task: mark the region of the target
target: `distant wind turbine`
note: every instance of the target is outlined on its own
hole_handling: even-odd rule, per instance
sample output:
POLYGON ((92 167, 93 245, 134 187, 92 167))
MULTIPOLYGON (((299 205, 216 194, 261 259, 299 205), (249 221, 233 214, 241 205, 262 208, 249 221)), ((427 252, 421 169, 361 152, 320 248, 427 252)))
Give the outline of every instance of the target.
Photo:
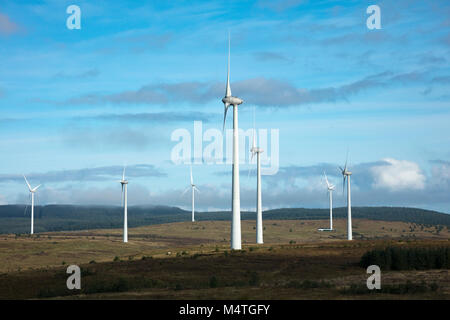
POLYGON ((352 173, 352 172, 348 171, 347 167, 348 155, 348 151, 347 153, 347 157, 344 168, 340 167, 338 168, 340 169, 343 176, 343 190, 344 192, 346 178, 347 180, 347 209, 348 213, 347 222, 347 230, 348 240, 352 240, 352 230, 351 209, 351 192, 350 177, 352 173))
POLYGON ((125 178, 125 166, 124 166, 122 178, 122 180, 118 181, 121 183, 122 191, 122 197, 121 195, 122 200, 122 204, 124 208, 124 223, 123 238, 123 242, 126 243, 128 242, 128 233, 127 214, 127 186, 128 182, 125 178))
POLYGON ((332 209, 333 208, 332 203, 332 193, 335 188, 335 186, 329 183, 329 182, 325 173, 324 171, 324 175, 327 186, 327 189, 329 194, 329 198, 330 216, 330 228, 328 229, 319 229, 319 231, 332 231, 333 229, 332 209))
POLYGON ((199 189, 195 185, 193 180, 192 167, 190 167, 190 187, 189 187, 182 193, 184 194, 190 189, 192 189, 192 222, 195 222, 195 196, 194 198, 195 191, 199 192, 200 193, 199 189))
POLYGON ((31 195, 31 234, 34 234, 34 195, 38 189, 41 185, 35 186, 37 187, 32 188, 24 175, 24 178, 27 185, 30 193, 31 195))
POLYGON ((231 250, 241 250, 241 226, 240 203, 240 193, 239 170, 239 141, 238 118, 238 106, 243 103, 242 99, 231 96, 230 77, 230 35, 229 37, 228 66, 226 90, 225 97, 221 100, 224 104, 224 114, 223 131, 225 128, 225 124, 227 111, 230 106, 233 106, 233 153, 232 176, 232 211, 231 234, 231 250))
POLYGON ((257 244, 263 244, 263 234, 262 211, 262 207, 261 186, 261 182, 260 159, 260 155, 264 150, 256 146, 256 131, 254 125, 253 132, 253 138, 252 147, 250 150, 252 154, 251 161, 256 153, 257 157, 257 200, 256 209, 257 213, 256 226, 256 240, 257 244))

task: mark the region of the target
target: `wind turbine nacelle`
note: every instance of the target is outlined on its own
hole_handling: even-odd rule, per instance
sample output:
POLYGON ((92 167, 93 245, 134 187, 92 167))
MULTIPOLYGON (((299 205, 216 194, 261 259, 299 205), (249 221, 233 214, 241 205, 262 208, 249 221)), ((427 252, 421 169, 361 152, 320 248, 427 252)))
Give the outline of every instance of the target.
POLYGON ((243 103, 243 100, 239 98, 231 96, 227 97, 224 97, 222 100, 222 102, 226 105, 231 105, 235 106, 239 105, 243 103))
POLYGON ((253 153, 262 153, 265 151, 261 148, 251 148, 250 152, 251 151, 253 153))

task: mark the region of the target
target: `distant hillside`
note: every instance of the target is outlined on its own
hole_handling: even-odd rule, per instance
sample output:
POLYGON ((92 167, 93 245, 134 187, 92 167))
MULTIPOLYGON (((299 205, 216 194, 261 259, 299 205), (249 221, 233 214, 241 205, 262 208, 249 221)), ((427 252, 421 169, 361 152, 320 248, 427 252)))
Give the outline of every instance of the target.
MULTIPOLYGON (((49 205, 35 207, 35 232, 113 228, 121 228, 123 224, 123 208, 114 206, 84 206, 62 205, 49 205)), ((433 211, 414 208, 388 207, 354 207, 351 214, 355 218, 362 218, 374 220, 412 222, 417 224, 450 226, 450 215, 433 211)), ((130 206, 128 213, 129 227, 185 221, 190 221, 191 212, 176 207, 160 206, 130 206)), ((0 233, 28 233, 30 228, 30 208, 25 212, 25 205, 6 205, 0 207, 0 233)), ((263 215, 263 220, 288 219, 329 219, 329 209, 284 208, 265 211, 263 215)), ((196 212, 196 220, 230 220, 230 212, 196 212)), ((333 208, 333 214, 335 218, 346 218, 346 208, 333 208)), ((242 220, 255 220, 255 212, 241 212, 242 220)))
MULTIPOLYGON (((441 225, 450 226, 450 214, 416 208, 398 207, 352 207, 352 218, 362 218, 374 220, 411 222, 412 223, 430 225, 441 225)), ((266 219, 289 219, 319 219, 328 218, 329 214, 329 209, 323 209, 285 208, 283 209, 277 209, 266 211, 265 216, 266 219)), ((338 218, 347 218, 347 208, 345 207, 333 209, 333 217, 338 218)))

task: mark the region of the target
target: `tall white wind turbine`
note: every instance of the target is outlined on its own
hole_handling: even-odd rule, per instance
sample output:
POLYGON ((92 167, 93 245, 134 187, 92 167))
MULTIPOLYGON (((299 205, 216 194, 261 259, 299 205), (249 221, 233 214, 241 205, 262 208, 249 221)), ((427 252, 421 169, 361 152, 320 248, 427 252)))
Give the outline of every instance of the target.
POLYGON ((241 250, 241 227, 240 204, 240 193, 239 170, 239 142, 238 119, 238 106, 243 103, 242 99, 232 96, 230 84, 230 35, 229 37, 228 66, 226 90, 225 97, 221 100, 224 104, 224 116, 223 129, 224 131, 227 111, 230 106, 233 106, 233 153, 232 176, 232 211, 231 234, 231 250, 241 250))
POLYGON ((127 214, 127 186, 128 182, 125 178, 125 166, 124 166, 122 178, 122 180, 118 181, 121 183, 122 191, 122 204, 124 208, 124 223, 123 238, 123 242, 126 243, 128 242, 128 233, 127 214))
POLYGON ((34 234, 34 194, 35 194, 37 190, 41 185, 35 186, 37 187, 32 188, 24 175, 24 178, 27 185, 30 193, 31 195, 31 234, 34 234))
POLYGON ((200 192, 199 190, 194 183, 192 171, 192 167, 190 167, 190 187, 189 187, 182 193, 185 194, 190 188, 192 191, 192 222, 195 222, 195 191, 200 192))
POLYGON ((257 196, 256 211, 257 215, 256 224, 256 244, 263 244, 263 233, 262 212, 262 208, 261 185, 261 181, 260 158, 260 154, 265 150, 256 146, 256 131, 253 127, 253 138, 252 147, 250 150, 252 154, 251 161, 256 153, 257 159, 257 196))
POLYGON ((335 186, 331 184, 328 180, 326 175, 324 171, 324 175, 327 186, 327 188, 329 195, 329 199, 330 217, 330 228, 328 229, 319 229, 319 231, 331 231, 333 230, 333 226, 332 209, 333 208, 332 201, 332 193, 335 188, 335 186))
POLYGON ((345 182, 347 179, 347 209, 348 213, 347 224, 347 230, 348 240, 352 240, 352 230, 351 209, 351 192, 350 177, 352 173, 352 172, 348 171, 347 166, 348 157, 348 153, 347 152, 347 157, 344 168, 340 167, 339 167, 343 176, 343 191, 345 187, 345 182))

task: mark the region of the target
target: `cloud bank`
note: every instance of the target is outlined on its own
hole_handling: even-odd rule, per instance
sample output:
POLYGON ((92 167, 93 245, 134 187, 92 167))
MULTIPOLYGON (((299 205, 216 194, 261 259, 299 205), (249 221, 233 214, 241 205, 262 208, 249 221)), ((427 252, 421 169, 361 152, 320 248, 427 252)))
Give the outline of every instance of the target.
MULTIPOLYGON (((446 83, 447 76, 436 77, 429 81, 429 73, 416 71, 404 73, 396 73, 389 71, 373 74, 347 84, 311 89, 299 88, 290 82, 263 77, 253 78, 232 83, 233 93, 238 96, 244 96, 247 103, 264 107, 287 107, 318 103, 345 101, 356 95, 368 90, 399 85, 414 85, 426 83, 446 83)), ((194 82, 165 83, 146 85, 136 90, 131 90, 110 94, 91 93, 61 101, 44 101, 58 105, 93 105, 110 104, 114 105, 131 104, 165 105, 176 103, 183 103, 203 105, 220 99, 224 92, 224 83, 218 82, 194 82)))
MULTIPOLYGON (((69 170, 50 171, 43 173, 26 173, 27 179, 35 184, 38 183, 62 182, 85 181, 105 181, 122 177, 123 166, 116 165, 114 166, 106 166, 100 167, 69 170)), ((164 177, 168 175, 161 170, 152 165, 146 164, 138 164, 134 165, 126 166, 126 173, 127 177, 164 177)), ((0 181, 4 183, 9 181, 24 183, 24 179, 22 174, 0 174, 0 181)))
MULTIPOLYGON (((408 206, 438 209, 442 205, 450 205, 450 162, 439 160, 432 161, 433 166, 429 174, 425 173, 416 162, 387 158, 379 161, 349 165, 352 173, 352 204, 356 206, 408 206)), ((311 166, 297 166, 281 167, 277 176, 262 176, 263 188, 263 205, 264 209, 284 207, 327 207, 328 203, 327 188, 322 175, 325 170, 328 178, 336 187, 334 194, 334 206, 346 206, 346 198, 342 188, 342 177, 336 164, 324 163, 311 166)), ((39 174, 30 174, 31 183, 36 184, 42 181, 49 182, 69 182, 61 188, 43 185, 40 197, 42 203, 103 204, 114 204, 120 199, 119 188, 80 184, 76 182, 85 181, 101 181, 117 179, 121 174, 123 166, 97 167, 96 168, 50 172, 39 174)), ((179 206, 186 209, 190 207, 191 201, 189 193, 182 194, 186 187, 155 190, 140 184, 132 184, 129 190, 130 205, 145 204, 179 206)), ((200 210, 229 210, 231 194, 231 178, 226 183, 204 183, 199 176, 196 183, 201 192, 196 199, 196 207, 200 210)), ((254 172, 250 179, 241 179, 241 206, 243 210, 255 210, 255 181, 254 172)), ((170 178, 170 174, 165 173, 150 165, 134 165, 127 168, 127 176, 136 178, 148 176, 170 178)), ((11 180, 22 183, 23 178, 19 175, 13 176, 0 175, 0 181, 11 180)), ((19 196, 18 201, 28 201, 25 192, 19 196)), ((220 171, 215 174, 222 175, 229 171, 220 171)), ((242 177, 246 176, 246 172, 242 171, 242 177)))

